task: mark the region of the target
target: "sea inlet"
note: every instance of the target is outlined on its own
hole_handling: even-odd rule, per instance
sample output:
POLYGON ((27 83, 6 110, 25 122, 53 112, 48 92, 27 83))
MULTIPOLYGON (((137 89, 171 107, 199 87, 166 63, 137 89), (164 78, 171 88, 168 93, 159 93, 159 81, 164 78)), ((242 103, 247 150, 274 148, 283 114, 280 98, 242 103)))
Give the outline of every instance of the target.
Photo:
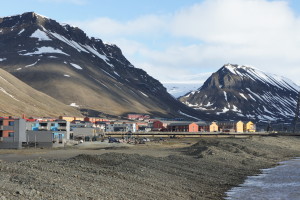
POLYGON ((244 183, 238 186, 233 188, 227 192, 227 197, 224 199, 231 200, 270 200, 268 199, 277 200, 300 200, 300 157, 292 160, 282 162, 278 163, 281 165, 268 169, 262 169, 262 174, 255 176, 249 176, 244 183))

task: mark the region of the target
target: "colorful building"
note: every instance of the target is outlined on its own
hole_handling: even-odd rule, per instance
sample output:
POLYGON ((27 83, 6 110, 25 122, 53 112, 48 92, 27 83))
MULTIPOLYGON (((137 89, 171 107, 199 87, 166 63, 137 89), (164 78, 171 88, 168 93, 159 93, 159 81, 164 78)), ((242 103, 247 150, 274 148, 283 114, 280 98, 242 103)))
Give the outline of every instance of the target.
POLYGON ((108 122, 109 120, 104 118, 92 117, 85 117, 84 120, 86 122, 96 123, 97 122, 108 122))
POLYGON ((217 122, 218 128, 220 132, 240 132, 240 133, 244 132, 244 123, 241 121, 220 121, 222 122, 217 122))
POLYGON ((207 123, 203 121, 197 121, 199 122, 194 122, 190 124, 189 123, 189 127, 188 132, 209 132, 209 127, 207 123))
POLYGON ((0 148, 15 148, 17 149, 22 148, 22 143, 27 141, 26 140, 25 120, 23 119, 9 117, 7 118, 0 118, 0 148))
POLYGON ((152 131, 162 131, 164 128, 163 123, 161 121, 157 120, 155 121, 153 121, 152 126, 152 131))
POLYGON ((59 116, 60 121, 61 120, 64 120, 70 122, 74 121, 75 120, 84 121, 84 118, 82 117, 77 117, 63 116, 59 116))
POLYGON ((62 121, 47 121, 37 122, 39 121, 33 122, 26 122, 26 130, 29 131, 51 131, 53 135, 53 141, 56 142, 56 141, 60 143, 70 139, 70 122, 61 120, 62 121))
POLYGON ((219 130, 219 126, 218 128, 217 122, 212 122, 209 126, 209 132, 218 132, 219 130))
POLYGON ((136 132, 136 123, 132 122, 118 121, 114 121, 116 122, 111 122, 106 124, 105 131, 108 132, 132 132, 132 133, 136 132))
POLYGON ((244 125, 244 132, 256 132, 256 126, 253 122, 249 121, 250 122, 245 122, 244 125))

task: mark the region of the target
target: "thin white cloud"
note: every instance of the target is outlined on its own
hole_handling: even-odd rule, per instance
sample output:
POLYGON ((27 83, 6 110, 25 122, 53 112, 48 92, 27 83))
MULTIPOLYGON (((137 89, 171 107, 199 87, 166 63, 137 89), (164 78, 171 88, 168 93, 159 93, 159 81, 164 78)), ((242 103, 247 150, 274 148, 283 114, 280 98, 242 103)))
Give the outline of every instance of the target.
POLYGON ((70 23, 73 23, 88 30, 92 34, 96 34, 101 35, 105 37, 109 36, 110 37, 115 36, 138 35, 142 34, 143 35, 149 35, 157 33, 161 33, 165 28, 165 24, 167 17, 165 16, 148 15, 146 16, 142 16, 136 19, 130 21, 124 22, 117 21, 110 18, 104 17, 86 21, 80 22, 76 21, 70 23))
POLYGON ((129 60, 138 67, 142 68, 161 81, 182 81, 187 80, 182 75, 213 71, 226 63, 249 64, 270 72, 286 76, 297 82, 300 71, 300 36, 300 20, 291 9, 286 1, 248 0, 206 0, 201 3, 183 9, 171 14, 142 16, 136 19, 124 22, 118 21, 108 18, 100 18, 89 21, 75 23, 90 34, 115 43, 119 45, 129 60), (154 37, 158 48, 149 45, 154 37), (185 40, 193 40, 192 44, 185 44, 185 40), (171 45, 167 45, 166 40, 171 45), (174 71, 174 75, 169 74, 174 71))

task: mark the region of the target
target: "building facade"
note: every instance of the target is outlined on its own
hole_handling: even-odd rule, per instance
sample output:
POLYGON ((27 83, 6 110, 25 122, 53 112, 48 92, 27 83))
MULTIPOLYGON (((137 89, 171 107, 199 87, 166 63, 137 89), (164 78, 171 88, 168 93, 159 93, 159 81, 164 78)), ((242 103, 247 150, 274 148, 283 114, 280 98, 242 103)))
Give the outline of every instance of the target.
POLYGON ((111 123, 107 123, 105 129, 106 132, 132 132, 132 133, 136 132, 136 125, 135 123, 121 122, 109 122, 111 123))
POLYGON ((17 149, 22 148, 22 143, 26 142, 26 138, 25 121, 24 119, 13 118, 9 117, 10 118, 0 118, 0 148, 15 148, 17 149))
POLYGON ((244 125, 244 132, 256 132, 256 126, 253 122, 249 121, 250 122, 245 122, 244 125))

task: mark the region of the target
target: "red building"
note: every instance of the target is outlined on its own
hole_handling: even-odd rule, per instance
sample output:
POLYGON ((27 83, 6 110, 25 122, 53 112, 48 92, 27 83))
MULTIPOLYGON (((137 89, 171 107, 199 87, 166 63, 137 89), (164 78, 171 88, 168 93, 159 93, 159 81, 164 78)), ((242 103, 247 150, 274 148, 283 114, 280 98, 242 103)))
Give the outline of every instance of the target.
POLYGON ((154 121, 153 123, 152 130, 155 131, 159 131, 163 130, 164 127, 162 122, 157 120, 158 121, 154 121))

